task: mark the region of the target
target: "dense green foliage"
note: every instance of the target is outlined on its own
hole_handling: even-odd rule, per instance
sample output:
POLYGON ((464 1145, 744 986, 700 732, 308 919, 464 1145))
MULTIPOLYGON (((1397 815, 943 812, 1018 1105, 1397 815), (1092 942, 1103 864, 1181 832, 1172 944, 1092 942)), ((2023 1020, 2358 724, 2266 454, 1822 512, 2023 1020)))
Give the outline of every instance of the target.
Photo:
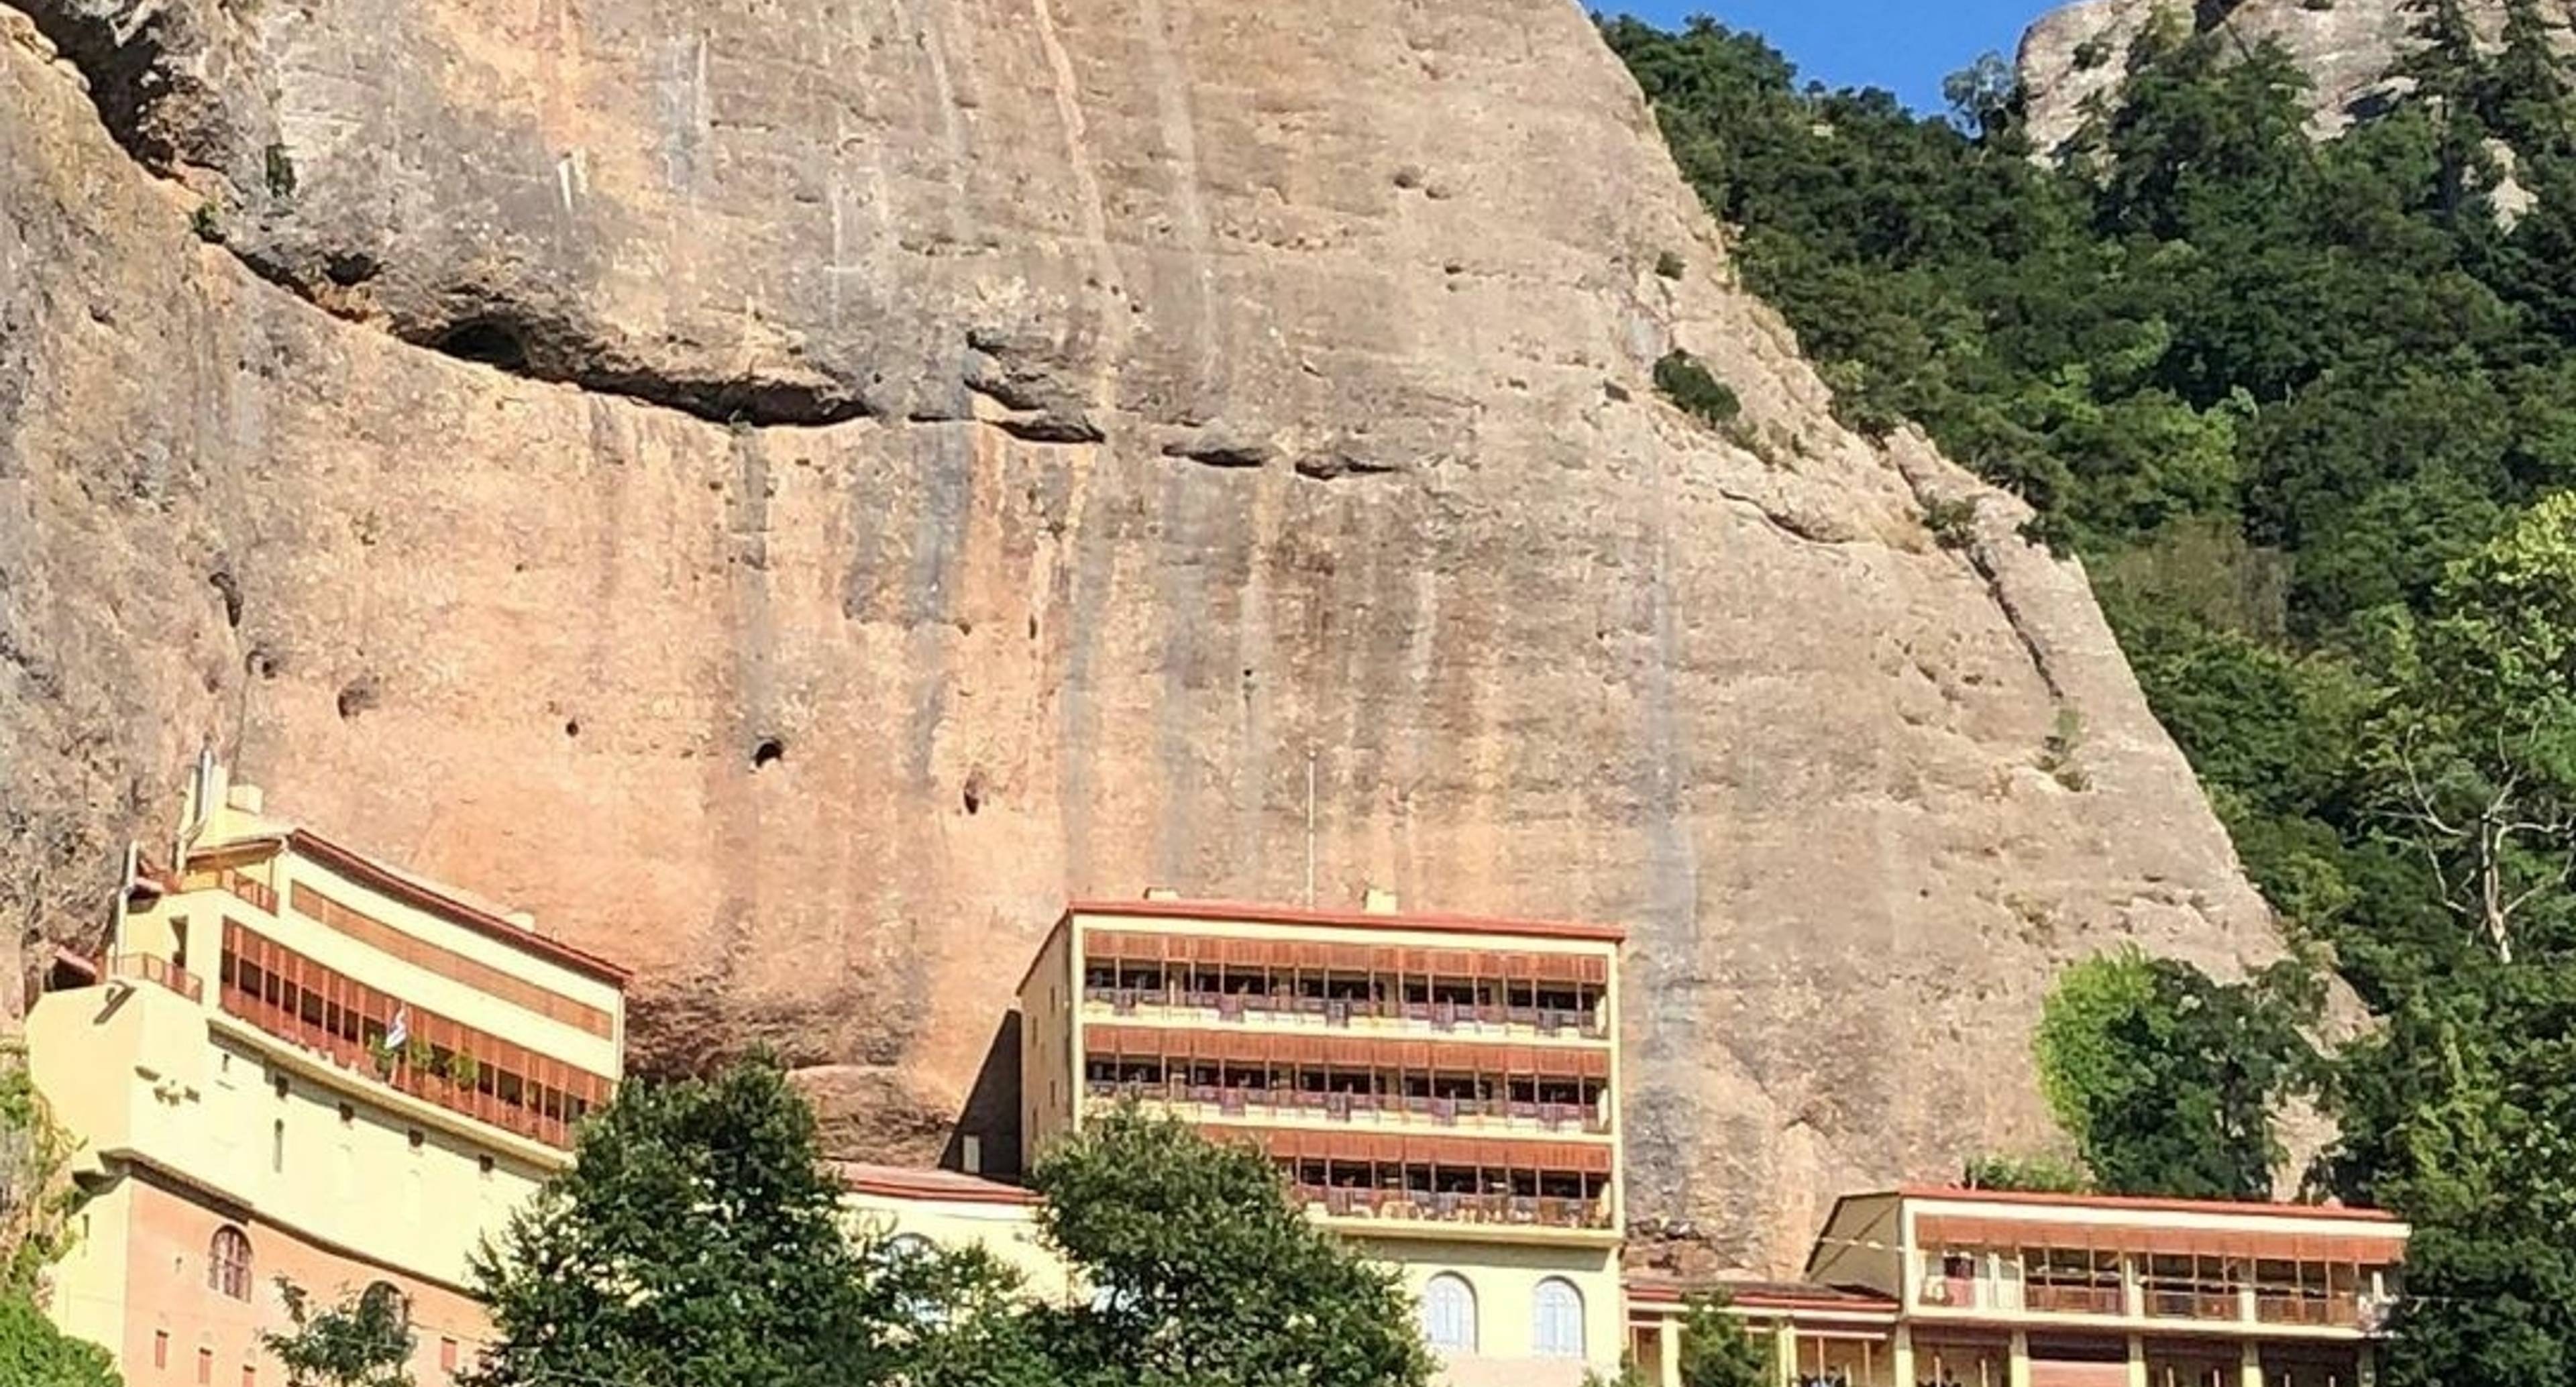
POLYGON ((1991 1154, 1970 1158, 1963 1166, 1959 1182, 1963 1188, 2074 1194, 2092 1192, 2095 1186, 2089 1170, 2076 1160, 2048 1152, 2021 1154, 1991 1154))
POLYGON ((1031 1181, 1043 1198, 1039 1225, 1094 1296, 1059 1313, 1052 1333, 1063 1381, 1145 1387, 1423 1387, 1433 1367, 1396 1278, 1314 1224, 1292 1205, 1274 1165, 1251 1147, 1214 1146, 1177 1121, 1118 1110, 1045 1153, 1031 1181))
MULTIPOLYGON (((2576 1364, 2576 1260, 2549 1239, 2574 1216, 2565 1034, 2576 969, 2576 692, 2576 329, 2576 136, 2567 75, 2536 0, 2508 0, 2500 44, 2478 45, 2457 0, 2406 0, 2416 40, 2400 66, 2413 91, 2330 141, 2305 129, 2303 76, 2280 51, 2197 29, 2194 6, 2174 5, 2132 45, 2123 80, 2064 150, 2031 149, 2008 67, 1988 62, 1953 81, 1949 119, 1916 118, 1884 94, 1801 88, 1791 67, 1759 39, 1698 20, 1675 34, 1623 19, 1603 26, 1655 105, 1680 166, 1735 235, 1741 273, 1791 319, 1857 428, 1921 425, 1954 457, 2034 503, 2033 537, 2082 556, 2154 708, 2190 757, 2258 884, 2386 1024, 2330 1062, 2320 1092, 2346 1136, 2314 1178, 2320 1188, 2401 1208, 2419 1227, 2397 1382, 2568 1381, 2576 1364)), ((2134 1044, 2093 1053, 2092 1093, 2071 1116, 2104 1185, 2256 1189, 2254 1155, 2223 1164, 2131 1144, 2122 1093, 2157 1094, 2216 1054, 2151 1019, 2206 982, 2081 981, 2068 1008, 2128 1020, 2134 1044)), ((2204 1106, 2235 1140, 2254 1136, 2232 1099, 2204 1106)))
POLYGON ((2282 1150, 2271 1126, 2274 1107, 2311 1078, 2317 1058, 2298 1027, 2313 1014, 2314 1000, 2295 965, 2243 984, 2219 985, 2189 965, 2128 951, 2091 959, 2068 970, 2046 1001, 2034 1046, 2043 1090, 2095 1189, 2114 1194, 2160 1194, 2207 1198, 2268 1198, 2282 1150))
MULTIPOLYGON (((1424 1387, 1432 1366, 1396 1279, 1305 1219, 1262 1154, 1211 1144, 1180 1123, 1117 1112, 1053 1148, 1035 1173, 1041 1229, 1089 1297, 1060 1305, 1034 1298, 1002 1264, 978 1249, 936 1250, 848 1225, 835 1175, 818 1157, 811 1111, 772 1062, 756 1058, 708 1080, 630 1084, 581 1130, 573 1168, 549 1183, 475 1268, 494 1315, 495 1339, 472 1387, 547 1387, 569 1381, 684 1387, 1424 1387)), ((302 1353, 312 1387, 402 1387, 383 1371, 388 1346, 408 1339, 397 1305, 361 1301, 306 1319, 271 1347, 302 1353)))
POLYGON ((62 1334, 30 1300, 17 1293, 0 1293, 0 1382, 13 1387, 123 1387, 104 1349, 62 1334))
POLYGON ((289 1387, 414 1387, 407 1365, 416 1345, 405 1300, 393 1286, 379 1281, 336 1303, 315 1310, 304 1288, 282 1278, 278 1284, 289 1315, 292 1332, 262 1334, 262 1343, 286 1371, 289 1387))
POLYGON ((937 1258, 892 1258, 844 1229, 838 1182, 819 1160, 811 1111, 773 1063, 753 1060, 708 1080, 629 1084, 580 1131, 574 1164, 514 1215, 498 1245, 477 1256, 475 1274, 492 1313, 495 1342, 467 1381, 478 1387, 549 1387, 562 1381, 612 1381, 647 1387, 832 1387, 888 1381, 906 1365, 913 1323, 933 1297, 937 1258))

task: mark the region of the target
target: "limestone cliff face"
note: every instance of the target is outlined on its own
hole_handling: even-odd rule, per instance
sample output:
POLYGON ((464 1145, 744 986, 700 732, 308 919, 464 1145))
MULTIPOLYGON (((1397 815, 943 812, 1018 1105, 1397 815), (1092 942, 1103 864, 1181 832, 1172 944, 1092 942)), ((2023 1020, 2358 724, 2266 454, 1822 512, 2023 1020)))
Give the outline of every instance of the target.
POLYGON ((638 1058, 670 1066, 763 1040, 808 1070, 845 1154, 916 1160, 1009 1107, 979 1076, 1024 958, 1068 894, 1301 897, 1310 836, 1323 900, 1386 884, 1415 906, 1608 919, 1630 925, 1634 1207, 1695 1222, 1748 1267, 1791 1264, 1833 1190, 1918 1175, 2043 1130, 2025 1054, 2037 1002, 2060 961, 2127 938, 2224 968, 2274 949, 2268 918, 2070 568, 2016 540, 2018 511, 1912 441, 1885 452, 1839 430, 1779 321, 1731 287, 1723 246, 1666 159, 1636 92, 1571 3, 1181 0, 352 0, 334 5, 36 0, 0 60, 0 906, 45 937, 93 943, 122 842, 169 819, 181 768, 209 743, 285 810, 406 863, 534 910, 544 928, 639 968, 638 1058), (1680 343, 1744 395, 1742 425, 1714 432, 1659 403, 1647 376, 1680 343), (1969 544, 1944 549, 1920 523, 1928 497, 1984 496, 1969 544), (2083 720, 2073 768, 2037 765, 2063 713, 2083 720))
MULTIPOLYGON (((2319 134, 2333 134, 2391 94, 2390 69, 2409 47, 2410 18, 2404 0, 2232 0, 2080 0, 2041 17, 2024 36, 2018 60, 2034 142, 2043 150, 2058 147, 2085 122, 2087 102, 2109 96, 2119 84, 2130 42, 2159 9, 2187 13, 2200 25, 2221 27, 2242 44, 2278 43, 2311 78, 2310 104, 2319 134)), ((2464 0, 2464 10, 2490 39, 2503 24, 2506 0, 2464 0)), ((2560 25, 2562 41, 2572 10, 2568 0, 2541 0, 2542 13, 2560 25)))

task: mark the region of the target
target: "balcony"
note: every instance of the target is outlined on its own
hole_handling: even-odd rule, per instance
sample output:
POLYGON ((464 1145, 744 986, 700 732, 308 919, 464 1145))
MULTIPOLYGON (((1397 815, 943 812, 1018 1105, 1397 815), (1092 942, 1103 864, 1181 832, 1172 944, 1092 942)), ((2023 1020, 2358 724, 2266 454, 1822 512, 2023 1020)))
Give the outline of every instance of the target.
POLYGON ((107 961, 104 972, 108 979, 145 982, 175 993, 193 1003, 202 1003, 204 996, 203 980, 161 956, 139 953, 112 955, 107 961))
POLYGON ((1259 992, 1229 992, 1167 987, 1125 987, 1095 983, 1082 990, 1086 1012, 1125 1019, 1150 1017, 1234 1024, 1266 1024, 1336 1029, 1395 1030, 1442 1034, 1607 1040, 1608 1030, 1604 1009, 1450 1001, 1399 1001, 1360 996, 1341 997, 1259 992))
POLYGON ((1292 1198, 1313 1213, 1331 1218, 1596 1230, 1613 1227, 1609 1197, 1535 1196, 1300 1184, 1292 1185, 1292 1198))
POLYGON ((2025 1285, 2023 1297, 2024 1307, 2035 1312, 2103 1316, 2118 1316, 2124 1313, 2123 1289, 2117 1284, 2056 1284, 2038 1283, 2025 1285))
POLYGON ((1192 1121, 1239 1119, 1264 1122, 1303 1120, 1370 1126, 1409 1126, 1477 1131, 1517 1131, 1538 1134, 1607 1134, 1613 1129, 1607 1108, 1599 1103, 1525 1101, 1516 1099, 1452 1097, 1318 1091, 1306 1089, 1093 1079, 1086 1083, 1086 1094, 1095 1100, 1112 1102, 1129 1099, 1156 1104, 1192 1121))
POLYGON ((2347 1261, 2236 1261, 2215 1257, 2124 1256, 2114 1252, 2022 1249, 2016 1251, 1972 1250, 1918 1258, 1917 1301, 1927 1309, 2001 1314, 2111 1318, 2174 1326, 2269 1326, 2358 1333, 2378 1333, 2391 1297, 2373 1292, 2390 1275, 2385 1264, 2347 1261))

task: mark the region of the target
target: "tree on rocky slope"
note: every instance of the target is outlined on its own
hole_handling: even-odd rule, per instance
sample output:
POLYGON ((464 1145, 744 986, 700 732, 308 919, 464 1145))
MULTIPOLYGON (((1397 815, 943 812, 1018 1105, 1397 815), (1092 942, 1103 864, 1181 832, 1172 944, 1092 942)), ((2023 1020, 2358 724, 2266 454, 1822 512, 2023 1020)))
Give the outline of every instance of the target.
POLYGON ((2283 1151, 2271 1125, 2276 1103, 2309 1079, 2316 1059, 2300 1028, 2316 1004, 2295 962, 2247 983, 2220 985, 2189 965, 2128 951, 2090 959, 2069 969, 2047 999, 2034 1045, 2043 1091, 2097 1187, 2106 1193, 2213 1198, 2267 1198, 2283 1151))

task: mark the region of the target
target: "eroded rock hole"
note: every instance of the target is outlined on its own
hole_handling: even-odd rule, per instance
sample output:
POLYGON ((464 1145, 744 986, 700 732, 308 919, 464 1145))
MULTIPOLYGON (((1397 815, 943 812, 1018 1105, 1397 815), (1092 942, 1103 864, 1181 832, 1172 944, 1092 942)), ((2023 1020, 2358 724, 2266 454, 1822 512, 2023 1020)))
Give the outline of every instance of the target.
POLYGON ((567 719, 563 725, 563 734, 568 738, 576 738, 580 735, 581 727, 579 719, 567 719))
POLYGON ((229 627, 237 629, 240 624, 243 611, 243 598, 238 582, 229 571, 219 569, 209 575, 208 582, 219 594, 229 627))
POLYGON ((756 770, 765 768, 784 759, 786 752, 785 741, 781 738, 773 736, 761 739, 754 747, 751 756, 751 765, 756 770))
POLYGON ((987 794, 987 786, 982 770, 971 771, 962 789, 961 800, 964 811, 969 817, 978 814, 987 794))
POLYGON ((373 675, 362 675, 342 685, 335 700, 338 713, 342 719, 349 720, 378 706, 381 699, 380 691, 373 675))
POLYGON ((452 356, 509 370, 523 370, 527 363, 526 345, 518 331, 508 323, 496 319, 474 318, 452 325, 432 343, 435 349, 452 356))

